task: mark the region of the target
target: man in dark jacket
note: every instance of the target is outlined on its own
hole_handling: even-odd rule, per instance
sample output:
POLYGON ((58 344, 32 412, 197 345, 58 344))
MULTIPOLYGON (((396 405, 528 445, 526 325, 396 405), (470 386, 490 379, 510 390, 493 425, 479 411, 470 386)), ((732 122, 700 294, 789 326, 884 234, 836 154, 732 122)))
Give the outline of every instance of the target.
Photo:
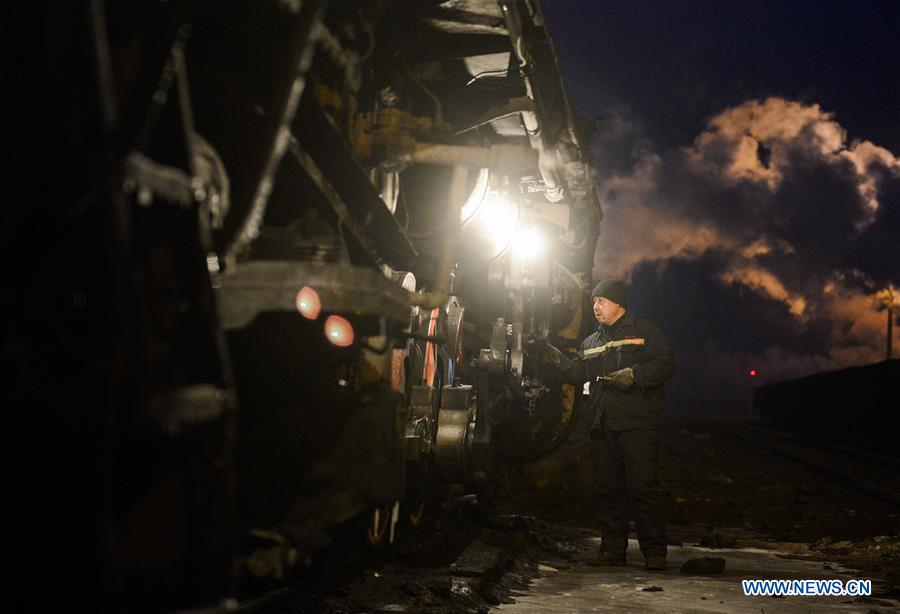
POLYGON ((592 293, 594 314, 600 325, 583 343, 577 360, 570 360, 555 351, 551 357, 559 365, 565 379, 573 383, 590 382, 590 407, 595 413, 591 436, 594 481, 596 486, 602 543, 597 557, 592 563, 603 565, 625 565, 629 510, 635 521, 640 547, 648 569, 664 570, 666 566, 665 500, 660 489, 659 434, 659 419, 664 403, 663 385, 676 371, 671 350, 660 328, 653 322, 639 318, 628 311, 625 287, 620 281, 608 280, 598 283, 592 293))

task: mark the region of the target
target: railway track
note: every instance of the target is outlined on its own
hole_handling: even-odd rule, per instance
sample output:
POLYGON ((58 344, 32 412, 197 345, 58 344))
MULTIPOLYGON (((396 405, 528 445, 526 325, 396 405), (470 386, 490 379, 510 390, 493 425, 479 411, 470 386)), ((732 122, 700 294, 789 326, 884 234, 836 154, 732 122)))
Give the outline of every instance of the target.
POLYGON ((809 438, 748 425, 740 426, 729 424, 720 426, 722 431, 735 438, 799 463, 816 472, 836 480, 856 490, 886 502, 900 506, 900 482, 897 471, 900 466, 900 459, 842 446, 809 438))
POLYGON ((900 458, 887 456, 869 451, 798 435, 749 425, 745 427, 764 435, 770 435, 786 440, 791 440, 815 447, 824 451, 842 454, 869 461, 878 465, 900 469, 900 458))

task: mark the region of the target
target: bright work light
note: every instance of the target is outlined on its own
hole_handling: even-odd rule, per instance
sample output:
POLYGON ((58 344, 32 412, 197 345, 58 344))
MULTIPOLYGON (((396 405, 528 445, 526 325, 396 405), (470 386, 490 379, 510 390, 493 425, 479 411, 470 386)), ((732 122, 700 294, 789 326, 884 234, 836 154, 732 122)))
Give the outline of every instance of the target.
POLYGON ((503 194, 495 192, 489 192, 476 206, 472 205, 463 215, 468 215, 462 227, 468 232, 473 232, 488 251, 485 255, 490 258, 495 258, 507 250, 515 234, 519 221, 519 206, 514 200, 503 194))
POLYGON ((531 262, 539 256, 543 254, 545 248, 543 239, 539 232, 532 226, 527 228, 521 228, 512 240, 512 256, 520 261, 531 262))

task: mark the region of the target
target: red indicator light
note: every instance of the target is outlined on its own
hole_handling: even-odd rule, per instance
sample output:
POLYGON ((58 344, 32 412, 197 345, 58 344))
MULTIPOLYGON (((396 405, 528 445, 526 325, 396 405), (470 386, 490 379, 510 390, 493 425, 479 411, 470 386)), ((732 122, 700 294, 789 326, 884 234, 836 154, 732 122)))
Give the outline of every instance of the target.
POLYGON ((296 299, 296 307, 299 313, 305 318, 313 320, 317 318, 321 310, 321 301, 317 291, 305 285, 297 294, 296 299))
POLYGON ((354 332, 351 323, 343 317, 335 315, 331 315, 326 319, 324 328, 326 336, 331 343, 339 347, 346 347, 351 345, 354 340, 354 332))
POLYGON ((757 371, 753 369, 752 368, 749 372, 749 374, 751 377, 755 377, 757 375, 757 371))

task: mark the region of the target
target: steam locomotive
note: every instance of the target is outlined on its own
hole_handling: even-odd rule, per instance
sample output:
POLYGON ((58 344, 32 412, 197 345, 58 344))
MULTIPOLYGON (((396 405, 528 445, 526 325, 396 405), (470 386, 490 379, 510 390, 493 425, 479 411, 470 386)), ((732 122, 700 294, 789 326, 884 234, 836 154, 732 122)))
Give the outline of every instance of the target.
MULTIPOLYGON (((99 607, 191 605, 237 595, 243 577, 283 577, 316 561, 340 527, 359 527, 359 542, 388 543, 404 525, 417 523, 434 493, 465 492, 488 498, 509 465, 540 457, 566 438, 582 392, 546 376, 543 354, 547 343, 575 349, 591 323, 587 290, 601 217, 589 154, 594 124, 578 116, 568 98, 540 6, 534 0, 181 2, 106 3, 88 0, 31 9, 45 37, 26 106, 43 120, 15 130, 16 174, 52 172, 53 181, 16 182, 11 219, 13 253, 29 253, 28 263, 7 277, 3 299, 5 371, 16 377, 6 392, 13 416, 8 457, 16 495, 29 502, 16 548, 33 553, 38 566, 99 607), (53 546, 50 551, 29 547, 35 534, 53 546)), ((15 53, 34 56, 34 41, 22 40, 15 53)))

